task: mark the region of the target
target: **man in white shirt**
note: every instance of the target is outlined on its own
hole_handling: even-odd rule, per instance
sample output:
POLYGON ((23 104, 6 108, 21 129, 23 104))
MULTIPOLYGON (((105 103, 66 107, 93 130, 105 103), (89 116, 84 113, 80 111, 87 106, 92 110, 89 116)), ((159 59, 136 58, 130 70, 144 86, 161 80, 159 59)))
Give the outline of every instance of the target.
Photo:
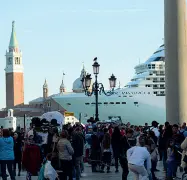
POLYGON ((149 129, 154 132, 156 137, 159 138, 160 134, 159 130, 158 129, 158 125, 159 123, 155 121, 152 122, 152 127, 149 129))
POLYGON ((127 151, 127 157, 129 169, 134 173, 135 177, 136 180, 148 180, 148 174, 149 174, 152 172, 150 171, 151 167, 151 159, 150 154, 147 149, 146 147, 142 147, 145 145, 145 141, 143 139, 139 139, 139 142, 140 146, 135 146, 131 148, 127 151), (145 161, 146 163, 146 169, 145 166, 145 161))

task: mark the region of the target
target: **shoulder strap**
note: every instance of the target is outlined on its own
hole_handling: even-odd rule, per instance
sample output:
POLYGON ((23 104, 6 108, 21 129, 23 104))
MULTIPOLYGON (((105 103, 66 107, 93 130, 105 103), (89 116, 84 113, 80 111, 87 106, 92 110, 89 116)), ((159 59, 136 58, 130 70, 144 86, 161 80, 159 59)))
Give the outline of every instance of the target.
POLYGON ((53 145, 52 153, 55 151, 56 143, 55 141, 53 145))

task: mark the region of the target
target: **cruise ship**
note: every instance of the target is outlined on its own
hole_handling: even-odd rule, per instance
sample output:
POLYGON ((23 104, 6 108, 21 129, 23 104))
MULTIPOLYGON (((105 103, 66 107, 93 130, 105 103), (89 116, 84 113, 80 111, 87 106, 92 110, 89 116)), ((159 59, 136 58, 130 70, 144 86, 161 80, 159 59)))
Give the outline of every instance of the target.
MULTIPOLYGON (((164 123, 166 119, 165 104, 165 60, 164 45, 161 45, 152 55, 148 60, 135 66, 135 75, 127 85, 123 88, 118 88, 114 90, 114 94, 110 96, 106 96, 103 94, 99 95, 99 120, 109 120, 115 118, 119 119, 124 123, 130 122, 131 124, 138 125, 144 125, 144 123, 150 123, 154 120, 160 123, 164 123)), ((90 96, 91 97, 86 96, 83 90, 81 79, 85 74, 86 72, 83 67, 80 77, 74 82, 73 87, 73 92, 66 94, 60 94, 52 98, 69 112, 74 112, 74 114, 77 118, 81 118, 82 122, 84 122, 89 118, 94 116, 95 112, 95 99, 94 95, 90 96)))

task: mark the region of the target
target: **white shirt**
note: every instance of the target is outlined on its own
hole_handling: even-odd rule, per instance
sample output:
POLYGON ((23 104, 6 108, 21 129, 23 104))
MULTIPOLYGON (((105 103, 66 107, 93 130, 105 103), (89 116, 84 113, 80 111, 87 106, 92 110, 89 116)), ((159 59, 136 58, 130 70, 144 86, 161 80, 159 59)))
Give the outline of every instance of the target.
POLYGON ((52 167, 51 162, 52 161, 47 161, 45 165, 44 173, 44 177, 47 179, 51 180, 55 180, 58 176, 58 175, 54 168, 52 167))
POLYGON ((42 137, 42 144, 47 144, 48 140, 48 133, 38 132, 37 134, 42 137))
POLYGON ((160 133, 158 129, 159 128, 152 127, 149 129, 155 133, 155 136, 157 136, 157 139, 160 135, 160 133))
POLYGON ((144 166, 145 160, 146 162, 146 168, 147 170, 151 169, 151 159, 150 154, 147 149, 148 148, 144 147, 135 146, 131 148, 127 151, 127 159, 129 164, 133 164, 139 166, 144 166))

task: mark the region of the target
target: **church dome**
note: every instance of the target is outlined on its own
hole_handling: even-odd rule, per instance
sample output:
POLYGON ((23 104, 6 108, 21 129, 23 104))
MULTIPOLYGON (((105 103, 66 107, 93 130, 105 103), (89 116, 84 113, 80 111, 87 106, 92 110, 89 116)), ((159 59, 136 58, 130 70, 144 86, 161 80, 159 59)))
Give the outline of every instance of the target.
POLYGON ((73 83, 73 90, 72 88, 73 92, 80 93, 84 91, 82 83, 81 79, 82 81, 83 76, 87 76, 85 75, 87 74, 85 69, 83 65, 83 69, 82 69, 80 77, 76 79, 73 83))

